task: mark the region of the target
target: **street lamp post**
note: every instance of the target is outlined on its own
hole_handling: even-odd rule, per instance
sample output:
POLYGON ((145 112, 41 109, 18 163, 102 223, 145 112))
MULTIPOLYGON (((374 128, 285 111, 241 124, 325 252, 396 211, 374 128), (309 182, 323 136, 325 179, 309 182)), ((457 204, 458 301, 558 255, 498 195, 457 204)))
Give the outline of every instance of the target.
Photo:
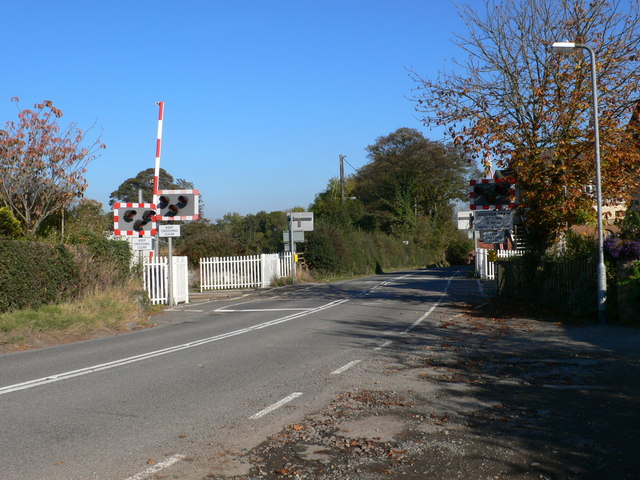
POLYGON ((603 239, 602 204, 600 162, 600 156, 598 112, 597 84, 596 75, 596 58, 593 49, 588 45, 571 42, 555 42, 552 46, 552 51, 563 53, 576 51, 574 50, 580 48, 588 51, 590 55, 591 65, 593 109, 593 116, 595 136, 594 138, 596 161, 596 182, 597 204, 598 251, 597 282, 598 314, 598 320, 601 324, 606 322, 606 268, 604 262, 603 239))

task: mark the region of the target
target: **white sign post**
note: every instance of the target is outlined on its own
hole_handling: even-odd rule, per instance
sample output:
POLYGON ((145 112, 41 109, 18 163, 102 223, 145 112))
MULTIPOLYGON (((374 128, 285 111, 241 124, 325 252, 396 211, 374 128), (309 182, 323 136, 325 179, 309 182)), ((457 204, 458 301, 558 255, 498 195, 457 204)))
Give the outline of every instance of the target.
POLYGON ((168 237, 168 283, 167 287, 168 297, 168 302, 169 306, 174 306, 175 304, 173 289, 173 264, 172 266, 173 247, 172 242, 173 238, 180 237, 180 225, 159 225, 159 237, 168 237))

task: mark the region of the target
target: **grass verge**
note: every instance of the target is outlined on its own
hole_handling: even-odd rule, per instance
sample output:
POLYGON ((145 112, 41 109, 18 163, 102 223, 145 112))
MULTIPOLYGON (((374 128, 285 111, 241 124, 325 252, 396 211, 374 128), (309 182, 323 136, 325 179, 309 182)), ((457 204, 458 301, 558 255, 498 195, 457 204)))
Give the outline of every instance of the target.
POLYGON ((160 307, 153 307, 146 302, 146 296, 138 284, 133 281, 123 286, 94 291, 78 300, 54 305, 48 305, 35 309, 26 309, 0 314, 0 353, 48 346, 117 333, 151 326, 149 316, 160 307))

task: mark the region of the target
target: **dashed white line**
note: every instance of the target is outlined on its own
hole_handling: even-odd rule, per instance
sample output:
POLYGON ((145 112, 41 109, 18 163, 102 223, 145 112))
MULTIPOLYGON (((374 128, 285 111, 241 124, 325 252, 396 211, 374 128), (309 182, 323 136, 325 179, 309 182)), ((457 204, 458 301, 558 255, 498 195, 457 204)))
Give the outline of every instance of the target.
POLYGON ((153 475, 183 459, 187 457, 178 454, 170 457, 166 460, 158 463, 154 465, 146 470, 128 478, 127 480, 142 480, 148 478, 153 475))
POLYGON ((354 360, 339 368, 331 373, 331 375, 337 375, 342 373, 357 364, 361 362, 361 360, 354 360))
POLYGON ((387 347, 388 346, 393 342, 389 340, 390 341, 385 341, 384 343, 379 346, 373 349, 376 351, 380 350, 387 347))
POLYGON ((248 418, 253 419, 258 419, 267 414, 275 410, 304 394, 301 392, 295 392, 266 408, 248 418))

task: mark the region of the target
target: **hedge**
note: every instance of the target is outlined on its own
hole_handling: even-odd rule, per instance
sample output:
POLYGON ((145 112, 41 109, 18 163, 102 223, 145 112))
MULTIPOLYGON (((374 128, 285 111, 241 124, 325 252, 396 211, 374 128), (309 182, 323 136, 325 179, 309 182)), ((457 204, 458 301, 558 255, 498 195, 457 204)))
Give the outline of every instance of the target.
POLYGON ((356 275, 374 273, 378 273, 387 269, 405 268, 428 265, 432 260, 428 253, 413 244, 406 244, 397 238, 380 233, 365 232, 354 229, 337 230, 318 222, 315 231, 306 233, 303 245, 305 260, 311 270, 327 275, 340 274, 352 274, 356 275))
POLYGON ((99 239, 87 244, 73 246, 55 245, 17 240, 0 240, 0 312, 29 308, 36 308, 42 305, 60 302, 77 298, 92 288, 109 286, 126 278, 129 274, 130 253, 127 243, 99 239))

